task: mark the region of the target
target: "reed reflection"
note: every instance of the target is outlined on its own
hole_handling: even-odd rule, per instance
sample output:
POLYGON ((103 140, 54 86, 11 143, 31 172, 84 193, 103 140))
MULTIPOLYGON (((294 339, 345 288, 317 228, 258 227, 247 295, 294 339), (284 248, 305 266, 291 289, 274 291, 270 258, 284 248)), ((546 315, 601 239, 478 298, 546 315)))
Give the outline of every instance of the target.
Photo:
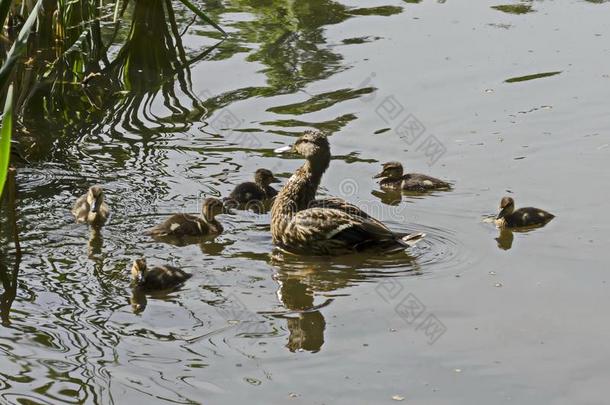
POLYGON ((17 294, 17 290, 18 278, 22 256, 17 223, 17 217, 16 202, 17 196, 16 169, 9 168, 3 193, 0 197, 0 204, 1 209, 0 214, 7 219, 1 222, 5 225, 0 227, 0 241, 2 241, 0 249, 2 253, 0 257, 0 280, 4 291, 0 295, 0 318, 2 325, 6 327, 10 325, 10 311, 17 294), (10 264, 9 246, 12 244, 14 248, 12 270, 10 264))

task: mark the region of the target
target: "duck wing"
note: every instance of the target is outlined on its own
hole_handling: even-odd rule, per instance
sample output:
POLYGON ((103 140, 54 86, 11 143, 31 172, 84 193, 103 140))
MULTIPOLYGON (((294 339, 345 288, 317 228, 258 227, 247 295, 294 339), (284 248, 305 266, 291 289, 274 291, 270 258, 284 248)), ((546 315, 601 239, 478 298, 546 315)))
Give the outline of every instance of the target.
POLYGON ((357 206, 337 197, 329 197, 331 198, 318 199, 311 202, 309 206, 311 208, 325 208, 339 210, 347 213, 353 215, 363 218, 368 219, 374 219, 369 215, 357 206))
POLYGON ((157 289, 162 289, 171 288, 183 283, 191 277, 193 276, 176 267, 165 265, 166 266, 156 267, 150 270, 146 275, 144 283, 144 288, 157 289))
POLYGON ((197 217, 186 214, 175 214, 162 223, 145 232, 145 234, 158 237, 171 236, 188 236, 203 235, 208 232, 208 225, 197 217))
POLYGON ((451 187, 450 183, 444 181, 424 174, 416 173, 411 173, 403 176, 402 188, 406 190, 415 190, 420 189, 422 190, 440 188, 449 188, 451 187))
POLYGON ((343 254, 375 247, 380 249, 403 248, 409 244, 401 239, 402 235, 396 234, 380 222, 373 218, 366 218, 337 209, 321 208, 311 208, 299 212, 293 217, 282 237, 281 244, 286 250, 318 255, 328 255, 343 254))
POLYGON ((72 213, 76 219, 77 222, 86 222, 86 221, 90 208, 88 203, 86 194, 78 198, 72 208, 72 213))
POLYGON ((241 204, 244 204, 254 200, 258 201, 266 199, 265 193, 260 189, 256 183, 252 182, 246 182, 236 186, 229 196, 229 198, 236 201, 241 204))

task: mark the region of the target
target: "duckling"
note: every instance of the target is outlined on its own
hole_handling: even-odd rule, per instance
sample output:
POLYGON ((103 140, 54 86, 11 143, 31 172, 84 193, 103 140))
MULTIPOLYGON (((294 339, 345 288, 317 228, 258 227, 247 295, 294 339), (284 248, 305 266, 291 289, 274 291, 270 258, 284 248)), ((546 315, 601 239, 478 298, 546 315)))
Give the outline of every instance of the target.
POLYGON ((131 270, 132 279, 136 287, 146 290, 163 290, 175 288, 193 276, 176 267, 165 265, 148 269, 146 259, 142 258, 134 260, 131 270))
POLYGON ((77 223, 87 223, 93 226, 102 226, 107 221, 110 211, 108 206, 104 201, 104 194, 103 189, 99 186, 91 186, 87 193, 78 198, 72 209, 72 213, 75 217, 77 223))
POLYGON ((226 205, 237 206, 246 204, 262 202, 274 198, 277 194, 277 190, 270 186, 270 184, 280 182, 273 174, 270 170, 264 169, 258 169, 255 173, 254 182, 245 182, 236 186, 229 196, 229 197, 224 200, 226 205))
POLYGON ((441 189, 448 189, 452 186, 449 183, 439 179, 422 174, 414 173, 403 174, 403 167, 401 163, 397 162, 387 162, 382 165, 383 168, 381 172, 373 177, 375 179, 381 179, 379 182, 381 188, 387 190, 402 191, 415 191, 420 192, 441 189))
POLYGON ((329 166, 331 156, 329 143, 326 136, 317 131, 306 131, 296 142, 290 150, 306 158, 306 163, 296 171, 280 191, 276 197, 271 210, 271 230, 273 242, 281 249, 291 253, 309 255, 336 255, 352 253, 373 248, 386 250, 401 249, 414 244, 423 238, 424 234, 403 234, 393 232, 382 223, 351 204, 337 198, 326 200, 315 200, 315 195, 323 174, 329 166))
POLYGON ((221 201, 215 198, 207 198, 203 201, 201 214, 199 217, 187 214, 174 214, 163 223, 147 231, 146 234, 155 237, 166 237, 170 236, 175 237, 216 235, 222 233, 223 229, 222 225, 216 220, 215 216, 219 214, 230 212, 221 201))
POLYGON ((515 211, 515 204, 513 198, 509 197, 503 197, 500 203, 500 210, 495 221, 496 225, 501 228, 513 228, 533 226, 543 226, 555 217, 553 214, 537 208, 529 207, 521 208, 515 211))

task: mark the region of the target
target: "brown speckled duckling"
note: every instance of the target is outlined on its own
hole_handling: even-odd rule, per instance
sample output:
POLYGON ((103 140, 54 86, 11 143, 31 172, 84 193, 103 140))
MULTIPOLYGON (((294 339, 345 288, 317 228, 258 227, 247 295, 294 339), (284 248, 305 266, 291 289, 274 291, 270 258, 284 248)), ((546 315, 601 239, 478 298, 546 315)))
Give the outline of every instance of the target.
POLYGON ((361 212, 359 208, 339 199, 332 199, 316 203, 315 195, 323 174, 329 166, 330 158, 330 149, 327 137, 318 132, 308 131, 297 140, 291 150, 308 159, 304 165, 295 172, 276 197, 271 212, 271 229, 273 242, 283 250, 293 253, 308 255, 335 255, 351 253, 371 248, 386 249, 401 249, 414 244, 425 236, 421 234, 400 234, 392 231, 379 221, 361 212))
POLYGON ((379 182, 381 188, 386 190, 401 191, 416 191, 420 192, 432 190, 445 189, 449 189, 451 184, 442 180, 422 174, 416 173, 410 173, 404 174, 402 164, 398 162, 387 162, 382 165, 383 170, 372 178, 381 179, 379 182))
POLYGON ((134 260, 131 270, 131 275, 135 286, 147 290, 163 290, 175 288, 193 276, 178 268, 167 265, 165 265, 148 269, 145 258, 134 260))
POLYGON ((273 174, 270 170, 264 169, 258 169, 255 173, 254 182, 245 182, 236 186, 229 196, 223 201, 230 206, 236 206, 260 202, 274 198, 277 194, 277 190, 270 186, 270 184, 280 182, 273 174))
POLYGON ((215 216, 222 213, 230 213, 221 201, 215 198, 208 198, 203 201, 201 216, 197 217, 189 214, 175 214, 161 224, 147 231, 146 234, 156 237, 166 237, 170 236, 175 237, 216 235, 222 233, 223 229, 222 225, 216 220, 215 216))
POLYGON ((514 200, 510 197, 503 197, 500 203, 500 210, 495 221, 496 225, 501 228, 512 228, 538 226, 544 225, 555 217, 553 214, 537 208, 530 207, 526 207, 515 210, 515 205, 514 200))
POLYGON ((75 217, 77 223, 86 223, 93 226, 102 226, 107 221, 110 211, 108 206, 104 201, 104 193, 102 188, 98 186, 91 186, 87 193, 78 198, 72 209, 72 213, 75 217))

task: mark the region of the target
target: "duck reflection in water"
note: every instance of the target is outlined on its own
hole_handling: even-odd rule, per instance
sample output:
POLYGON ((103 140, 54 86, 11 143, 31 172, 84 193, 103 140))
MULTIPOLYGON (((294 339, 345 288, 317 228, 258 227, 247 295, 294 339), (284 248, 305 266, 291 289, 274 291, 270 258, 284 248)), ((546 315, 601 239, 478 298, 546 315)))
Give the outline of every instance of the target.
POLYGON ((325 307, 331 304, 335 297, 344 294, 339 291, 360 283, 373 281, 401 274, 419 272, 420 268, 415 258, 402 252, 380 256, 373 254, 358 254, 328 258, 303 257, 284 253, 278 249, 271 256, 271 265, 277 270, 273 278, 278 284, 277 297, 286 311, 276 316, 285 320, 289 335, 286 347, 293 352, 301 350, 315 352, 320 351, 325 341, 324 335, 326 323, 323 313, 325 307))
POLYGON ((402 195, 400 191, 386 190, 374 190, 370 193, 380 200, 383 204, 391 206, 398 206, 402 201, 402 195))
POLYGON ((514 238, 513 231, 509 229, 505 228, 501 228, 498 237, 494 239, 497 241, 497 247, 503 250, 507 250, 511 249, 513 242, 514 238))
POLYGON ((147 299, 146 294, 141 288, 133 287, 132 290, 132 294, 130 298, 130 303, 132 310, 134 314, 138 314, 142 312, 146 309, 147 303, 147 299))
POLYGON ((88 242, 88 257, 91 259, 95 258, 95 256, 101 254, 103 245, 103 237, 99 229, 100 228, 91 227, 90 234, 88 242))
POLYGON ((288 342, 286 346, 291 352, 302 351, 318 352, 324 343, 325 318, 319 310, 313 310, 314 306, 314 294, 307 286, 299 280, 294 278, 284 278, 279 275, 276 279, 279 285, 277 294, 284 307, 294 312, 294 314, 280 316, 286 319, 286 325, 289 332, 288 342))

